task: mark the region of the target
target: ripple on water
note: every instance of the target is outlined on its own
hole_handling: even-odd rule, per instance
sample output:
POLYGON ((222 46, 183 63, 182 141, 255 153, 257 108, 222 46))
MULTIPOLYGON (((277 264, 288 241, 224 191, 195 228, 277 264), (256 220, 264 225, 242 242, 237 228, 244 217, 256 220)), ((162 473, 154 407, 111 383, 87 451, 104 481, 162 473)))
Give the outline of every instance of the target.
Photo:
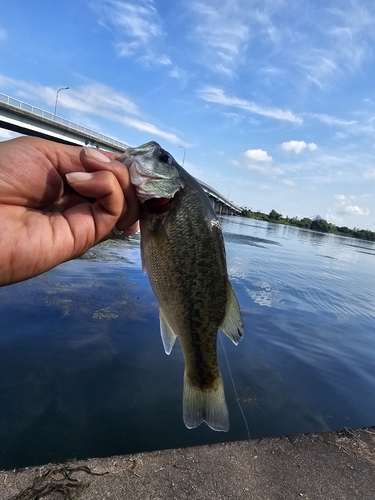
MULTIPOLYGON (((183 366, 182 352, 177 342, 170 356, 165 356, 160 338, 157 302, 141 269, 139 239, 138 235, 128 240, 109 242, 94 248, 84 258, 67 263, 35 279, 0 289, 0 442, 0 469, 82 457, 111 455, 243 439, 247 436, 220 342, 219 356, 231 421, 230 433, 215 433, 205 426, 189 431, 184 426, 181 418, 183 366)), ((251 438, 259 437, 374 425, 375 405, 375 315, 374 244, 237 217, 222 217, 229 274, 243 314, 245 334, 237 348, 223 334, 223 343, 239 396, 248 421, 251 438)))

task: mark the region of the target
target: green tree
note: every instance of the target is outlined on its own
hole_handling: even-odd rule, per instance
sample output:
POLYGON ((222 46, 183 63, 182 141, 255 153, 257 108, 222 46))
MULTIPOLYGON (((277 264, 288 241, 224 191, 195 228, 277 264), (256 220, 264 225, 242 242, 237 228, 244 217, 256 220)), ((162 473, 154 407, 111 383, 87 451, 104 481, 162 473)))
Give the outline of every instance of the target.
POLYGON ((295 226, 296 225, 303 228, 310 229, 312 221, 308 218, 304 218, 300 220, 298 220, 295 222, 295 226))
POLYGON ((328 232, 330 231, 330 227, 329 223, 325 220, 324 219, 320 220, 315 220, 311 222, 310 229, 323 232, 328 232))
POLYGON ((282 216, 283 215, 277 212, 273 209, 273 211, 272 209, 268 216, 270 220, 279 220, 282 216))
POLYGON ((350 234, 354 231, 345 226, 341 226, 343 227, 336 227, 337 231, 344 233, 350 234))

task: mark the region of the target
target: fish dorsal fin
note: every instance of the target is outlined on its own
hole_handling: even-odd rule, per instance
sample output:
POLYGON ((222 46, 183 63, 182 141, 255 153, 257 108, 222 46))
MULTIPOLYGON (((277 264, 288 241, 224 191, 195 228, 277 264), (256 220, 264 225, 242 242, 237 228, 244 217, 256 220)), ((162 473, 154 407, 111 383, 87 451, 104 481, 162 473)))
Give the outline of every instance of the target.
POLYGON ((243 326, 242 318, 238 302, 232 287, 230 283, 228 283, 227 294, 227 303, 226 314, 223 322, 220 326, 220 328, 232 341, 237 346, 243 336, 244 331, 243 326))
POLYGON ((160 330, 163 344, 166 354, 170 354, 171 352, 176 339, 176 335, 172 329, 169 325, 163 314, 161 310, 159 308, 160 326, 160 330))

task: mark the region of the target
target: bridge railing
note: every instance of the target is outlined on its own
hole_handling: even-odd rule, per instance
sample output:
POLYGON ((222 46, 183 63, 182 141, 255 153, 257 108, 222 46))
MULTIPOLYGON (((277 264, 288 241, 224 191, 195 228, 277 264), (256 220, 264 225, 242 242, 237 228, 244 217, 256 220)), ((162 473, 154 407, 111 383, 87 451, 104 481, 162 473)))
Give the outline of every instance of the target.
POLYGON ((13 107, 49 121, 56 123, 73 130, 77 132, 80 132, 94 139, 108 143, 120 148, 125 149, 130 146, 126 144, 92 130, 76 123, 44 110, 4 94, 0 92, 0 103, 2 102, 7 105, 13 107))
POLYGON ((234 210, 239 213, 241 213, 242 209, 226 198, 220 193, 212 188, 212 187, 206 184, 202 181, 198 179, 197 179, 200 184, 207 194, 213 195, 215 197, 220 201, 225 204, 229 206, 234 210))

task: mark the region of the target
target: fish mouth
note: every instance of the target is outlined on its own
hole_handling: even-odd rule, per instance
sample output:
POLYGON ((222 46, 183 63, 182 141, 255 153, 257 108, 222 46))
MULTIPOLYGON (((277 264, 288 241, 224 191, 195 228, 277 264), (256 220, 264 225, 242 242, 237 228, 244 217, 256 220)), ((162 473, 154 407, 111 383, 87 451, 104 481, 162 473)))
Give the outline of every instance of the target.
POLYGON ((145 201, 144 204, 149 212, 157 214, 162 213, 168 210, 172 202, 173 198, 152 198, 145 201))
POLYGON ((171 198, 159 197, 161 198, 151 198, 145 201, 144 201, 143 205, 147 208, 148 212, 156 214, 158 214, 166 212, 171 206, 171 205, 178 195, 179 195, 180 191, 179 189, 171 198))

